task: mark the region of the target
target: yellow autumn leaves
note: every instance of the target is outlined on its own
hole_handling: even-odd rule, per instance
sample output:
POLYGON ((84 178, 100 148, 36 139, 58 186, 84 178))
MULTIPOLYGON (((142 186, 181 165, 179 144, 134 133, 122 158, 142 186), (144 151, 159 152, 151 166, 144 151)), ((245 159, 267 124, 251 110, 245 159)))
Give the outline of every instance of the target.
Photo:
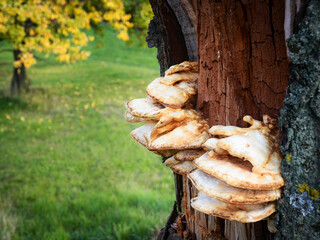
POLYGON ((91 105, 89 103, 84 105, 83 107, 85 110, 91 108, 89 107, 94 108, 95 106, 95 102, 92 102, 91 105))
POLYGON ((91 28, 92 24, 97 24, 105 20, 119 32, 118 37, 126 42, 129 38, 128 31, 132 26, 130 20, 131 16, 125 12, 124 6, 122 0, 111 0, 89 1, 71 0, 67 1, 63 0, 49 0, 45 1, 35 0, 2 0, 0 3, 0 33, 2 39, 6 39, 13 44, 14 49, 21 50, 20 59, 14 62, 14 66, 18 67, 24 64, 27 68, 37 63, 32 51, 44 52, 47 55, 54 52, 58 61, 70 63, 88 58, 89 52, 80 49, 94 39, 94 36, 89 36, 82 30, 91 28))

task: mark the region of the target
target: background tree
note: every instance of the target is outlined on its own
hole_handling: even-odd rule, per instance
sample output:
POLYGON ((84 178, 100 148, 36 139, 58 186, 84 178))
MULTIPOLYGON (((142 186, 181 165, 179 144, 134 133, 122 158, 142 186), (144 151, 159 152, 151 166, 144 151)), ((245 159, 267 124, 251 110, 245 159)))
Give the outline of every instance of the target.
POLYGON ((26 68, 36 64, 35 52, 42 52, 47 56, 52 52, 58 61, 70 63, 80 60, 85 59, 89 56, 89 52, 80 49, 87 45, 88 41, 93 40, 94 36, 89 36, 86 31, 93 27, 96 28, 100 22, 106 21, 119 32, 117 37, 125 41, 129 40, 128 31, 133 25, 130 21, 131 15, 126 13, 122 0, 71 0, 67 1, 63 0, 50 0, 46 1, 36 0, 4 0, 0 2, 0 40, 6 40, 12 44, 14 57, 14 72, 11 84, 11 91, 12 95, 18 93, 23 89, 27 88, 29 84, 26 80, 26 68))
MULTIPOLYGON (((137 37, 140 44, 145 44, 145 37, 147 36, 147 32, 149 23, 153 16, 153 13, 150 4, 148 0, 123 0, 124 6, 125 8, 125 12, 131 15, 131 17, 130 21, 134 23, 133 27, 129 29, 129 35, 133 35, 137 37)), ((135 40, 132 38, 130 38, 129 42, 131 43, 135 40)))

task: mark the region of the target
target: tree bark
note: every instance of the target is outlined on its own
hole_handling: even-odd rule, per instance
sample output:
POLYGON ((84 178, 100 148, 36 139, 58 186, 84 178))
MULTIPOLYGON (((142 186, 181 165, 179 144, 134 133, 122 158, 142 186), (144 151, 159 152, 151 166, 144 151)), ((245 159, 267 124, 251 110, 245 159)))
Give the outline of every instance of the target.
POLYGON ((177 64, 184 61, 189 60, 188 53, 184 36, 180 25, 172 9, 167 1, 163 1, 149 0, 155 15, 149 25, 148 37, 146 39, 149 47, 158 47, 158 53, 157 57, 160 65, 160 73, 162 77, 164 75, 164 71, 172 65, 177 64))
MULTIPOLYGON (((19 67, 14 67, 13 71, 13 75, 11 83, 11 95, 14 96, 18 94, 19 96, 21 92, 23 90, 24 90, 28 89, 29 85, 28 81, 27 83, 27 79, 26 70, 24 64, 23 64, 19 67)), ((13 50, 14 60, 15 61, 19 61, 21 52, 20 50, 13 50)))
MULTIPOLYGON (((197 50, 200 74, 198 84, 198 92, 197 107, 208 119, 210 125, 229 125, 246 126, 241 119, 245 115, 250 115, 257 119, 262 119, 262 114, 267 114, 274 118, 278 118, 285 94, 288 81, 288 62, 285 43, 283 26, 284 20, 284 0, 278 1, 259 1, 255 0, 241 1, 226 0, 222 1, 203 0, 157 1, 151 1, 156 19, 158 19, 159 29, 163 28, 167 31, 161 30, 159 35, 162 42, 170 44, 168 49, 165 44, 159 44, 158 52, 165 56, 179 55, 184 51, 189 54, 179 56, 184 60, 189 60, 191 49, 186 42, 180 42, 192 37, 186 37, 186 31, 174 31, 170 31, 163 19, 167 19, 167 14, 175 14, 175 28, 179 29, 176 24, 180 25, 187 16, 194 27, 193 33, 196 37, 197 50), (163 6, 175 6, 175 11, 163 10, 163 6), (165 40, 176 35, 180 37, 173 41, 165 40), (182 6, 184 10, 177 10, 182 6), (181 6, 176 8, 180 1, 181 6)), ((231 222, 201 213, 191 208, 190 200, 197 195, 197 190, 184 175, 182 179, 183 193, 182 206, 186 223, 186 228, 181 235, 185 239, 269 239, 273 237, 268 233, 265 221, 252 224, 244 224, 236 222, 231 222)), ((173 64, 171 58, 163 57, 168 64, 161 64, 162 72, 173 64)))
MULTIPOLYGON (((262 119, 263 113, 277 119, 282 105, 288 80, 288 63, 284 38, 283 24, 284 20, 284 1, 233 1, 229 0, 221 1, 200 0, 197 6, 198 12, 198 44, 200 75, 198 85, 198 107, 209 120, 210 125, 227 125, 246 126, 241 117, 245 115, 250 115, 257 119, 262 119)), ((215 234, 219 233, 223 237, 230 239, 267 239, 271 237, 267 229, 265 221, 253 224, 244 224, 220 220, 215 223, 215 234)), ((206 239, 210 236, 214 237, 206 219, 200 213, 196 213, 194 222, 200 222, 202 230, 196 234, 198 239, 206 239)))
POLYGON ((220 124, 243 126, 242 117, 247 114, 261 120, 262 114, 268 114, 272 117, 278 118, 280 109, 282 105, 288 80, 288 64, 285 47, 283 26, 284 18, 284 1, 234 1, 230 0, 220 1, 200 0, 198 4, 198 9, 201 13, 198 20, 198 39, 200 70, 200 77, 198 93, 198 107, 208 117, 211 125, 220 124))
POLYGON ((320 239, 320 201, 319 197, 320 185, 320 70, 320 2, 317 0, 304 1, 295 19, 294 33, 288 41, 288 47, 290 54, 290 79, 286 97, 284 102, 284 106, 281 112, 280 119, 283 136, 281 144, 281 149, 285 158, 282 162, 282 175, 285 181, 285 185, 281 201, 278 202, 278 214, 276 224, 277 230, 276 239, 320 239))

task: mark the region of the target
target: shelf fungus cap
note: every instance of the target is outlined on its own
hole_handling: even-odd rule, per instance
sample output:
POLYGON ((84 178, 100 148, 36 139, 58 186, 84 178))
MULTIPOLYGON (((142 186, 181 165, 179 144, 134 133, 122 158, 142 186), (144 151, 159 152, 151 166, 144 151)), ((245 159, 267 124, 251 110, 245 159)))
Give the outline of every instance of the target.
POLYGON ((273 122, 275 122, 268 116, 264 114, 264 121, 262 122, 254 119, 250 116, 246 116, 242 119, 252 125, 248 128, 243 128, 232 126, 214 126, 209 129, 209 132, 214 135, 219 135, 225 137, 217 140, 217 146, 227 151, 231 155, 243 159, 250 161, 253 167, 252 171, 259 173, 262 168, 268 163, 270 155, 275 147, 276 147, 274 143, 276 135, 278 132, 273 122))
POLYGON ((201 118, 200 114, 193 110, 182 110, 180 111, 174 112, 164 115, 160 118, 159 122, 155 126, 150 137, 149 149, 156 150, 160 150, 175 149, 179 150, 190 149, 196 149, 201 148, 201 145, 210 137, 207 131, 209 127, 206 121, 201 118))
POLYGON ((199 72, 198 62, 193 62, 185 61, 181 63, 176 65, 171 66, 168 70, 165 71, 165 76, 166 76, 179 72, 188 71, 195 72, 199 72))
POLYGON ((261 220, 269 216, 276 211, 275 204, 273 203, 269 203, 249 205, 245 205, 226 203, 219 200, 215 198, 209 196, 199 191, 199 195, 191 200, 191 206, 195 209, 201 212, 211 215, 226 219, 232 221, 237 221, 245 223, 256 222, 261 220))
POLYGON ((178 152, 174 155, 174 159, 178 161, 192 161, 197 158, 205 154, 205 151, 201 149, 196 149, 194 150, 183 150, 178 152))
POLYGON ((199 74, 195 72, 178 72, 180 73, 175 73, 171 75, 168 75, 162 78, 160 82, 161 83, 168 86, 173 85, 178 82, 182 82, 180 81, 187 82, 194 82, 198 81, 199 74))
MULTIPOLYGON (((130 132, 130 134, 134 140, 143 146, 149 149, 150 150, 148 147, 150 140, 150 136, 153 129, 156 124, 157 123, 147 123, 142 126, 137 128, 130 132)), ((159 150, 155 150, 151 152, 153 152, 156 154, 166 157, 168 157, 173 155, 178 151, 176 150, 162 150, 164 151, 159 150)))
POLYGON ((278 135, 278 131, 276 127, 275 120, 270 117, 267 115, 263 115, 263 122, 253 119, 251 116, 247 115, 243 117, 243 120, 251 125, 249 128, 244 128, 233 126, 227 126, 217 125, 213 126, 209 129, 209 133, 213 135, 218 135, 226 137, 241 134, 248 133, 246 132, 254 130, 258 130, 262 133, 275 140, 277 133, 278 135))
POLYGON ((156 150, 176 149, 180 150, 187 149, 196 149, 200 147, 209 137, 208 133, 206 131, 205 126, 206 122, 203 120, 189 120, 191 121, 184 122, 179 126, 177 126, 173 129, 166 132, 162 134, 157 134, 156 129, 152 135, 151 140, 149 145, 149 149, 156 150))
POLYGON ((126 111, 125 114, 125 119, 127 122, 134 123, 143 122, 148 123, 152 122, 154 123, 158 121, 153 119, 147 118, 145 118, 137 117, 133 115, 128 111, 126 111))
POLYGON ((217 146, 218 142, 221 139, 215 138, 209 138, 202 146, 203 149, 207 151, 209 151, 213 150, 216 154, 221 155, 229 155, 228 151, 225 150, 217 146))
POLYGON ((252 130, 245 133, 224 138, 220 139, 217 144, 217 146, 227 151, 231 155, 243 159, 250 161, 253 166, 253 172, 258 172, 260 168, 264 167, 268 163, 269 157, 272 151, 272 143, 270 138, 263 134, 258 130, 252 130))
POLYGON ((164 161, 164 163, 167 167, 171 167, 179 163, 180 163, 182 162, 178 161, 173 157, 175 156, 172 156, 170 157, 164 161))
POLYGON ((175 160, 173 156, 169 158, 164 162, 166 166, 170 167, 174 173, 181 175, 186 175, 195 169, 196 169, 196 167, 193 163, 192 161, 179 161, 175 160))
POLYGON ((127 112, 134 116, 138 118, 143 118, 157 120, 161 117, 160 116, 161 110, 164 110, 164 106, 154 100, 155 99, 149 98, 141 98, 139 99, 135 99, 130 101, 126 103, 127 112))
POLYGON ((258 204, 267 202, 274 201, 280 198, 281 194, 281 189, 263 191, 257 190, 251 190, 238 188, 231 186, 224 182, 204 172, 199 169, 197 169, 188 174, 188 177, 199 191, 204 193, 219 200, 227 203, 238 204, 258 204))
MULTIPOLYGON (((182 90, 186 93, 191 96, 195 96, 193 95, 197 94, 197 86, 198 88, 197 82, 185 82, 183 81, 178 83, 174 86, 176 87, 181 90, 182 90)), ((192 99, 190 96, 189 100, 192 99)))
POLYGON ((275 166, 279 166, 280 162, 276 162, 278 160, 275 154, 270 163, 266 165, 267 170, 262 173, 256 173, 252 172, 252 164, 249 162, 235 157, 229 156, 220 156, 212 152, 207 152, 207 153, 198 158, 194 160, 195 165, 200 169, 205 172, 223 181, 232 186, 245 189, 260 190, 268 190, 279 189, 284 185, 284 181, 280 173, 280 168, 275 166), (267 172, 272 168, 273 172, 267 172))
POLYGON ((176 108, 180 108, 187 104, 192 98, 196 93, 196 89, 197 85, 193 83, 189 83, 184 84, 181 86, 179 86, 179 83, 175 85, 171 85, 169 86, 162 83, 163 77, 159 77, 161 78, 157 78, 151 82, 148 86, 146 90, 147 94, 158 102, 168 107, 176 108), (186 90, 186 85, 187 84, 188 88, 186 90))
POLYGON ((174 150, 175 149, 171 150, 156 150, 158 151, 154 150, 149 150, 152 151, 154 153, 158 155, 160 155, 164 157, 169 157, 175 154, 178 150, 174 150))
POLYGON ((132 138, 143 146, 147 148, 150 141, 150 136, 152 131, 156 124, 157 123, 147 123, 142 126, 137 128, 130 132, 130 134, 132 138))

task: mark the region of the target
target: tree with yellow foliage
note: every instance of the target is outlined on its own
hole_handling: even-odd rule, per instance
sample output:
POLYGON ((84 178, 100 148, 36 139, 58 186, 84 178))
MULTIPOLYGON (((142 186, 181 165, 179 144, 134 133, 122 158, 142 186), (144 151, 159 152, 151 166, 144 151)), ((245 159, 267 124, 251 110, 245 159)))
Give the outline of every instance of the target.
POLYGON ((52 53, 55 55, 57 60, 61 62, 72 63, 78 60, 86 59, 89 55, 89 52, 80 49, 91 41, 95 38, 84 31, 96 26, 102 21, 106 21, 119 32, 117 37, 125 41, 129 40, 128 31, 133 25, 131 21, 131 15, 126 13, 122 0, 48 0, 44 1, 40 0, 0 0, 0 40, 6 40, 13 45, 14 61, 14 72, 11 84, 11 92, 13 96, 29 86, 26 80, 26 69, 37 63, 33 52, 42 52, 47 56, 52 53))
MULTIPOLYGON (((138 37, 140 43, 145 44, 146 44, 145 37, 146 39, 149 23, 150 21, 153 17, 154 16, 149 0, 123 0, 124 5, 126 13, 130 13, 131 17, 130 21, 134 23, 134 24, 133 28, 130 28, 129 31, 130 34, 133 34, 138 37)), ((131 39, 130 43, 131 41, 132 43, 132 37, 131 39)))

